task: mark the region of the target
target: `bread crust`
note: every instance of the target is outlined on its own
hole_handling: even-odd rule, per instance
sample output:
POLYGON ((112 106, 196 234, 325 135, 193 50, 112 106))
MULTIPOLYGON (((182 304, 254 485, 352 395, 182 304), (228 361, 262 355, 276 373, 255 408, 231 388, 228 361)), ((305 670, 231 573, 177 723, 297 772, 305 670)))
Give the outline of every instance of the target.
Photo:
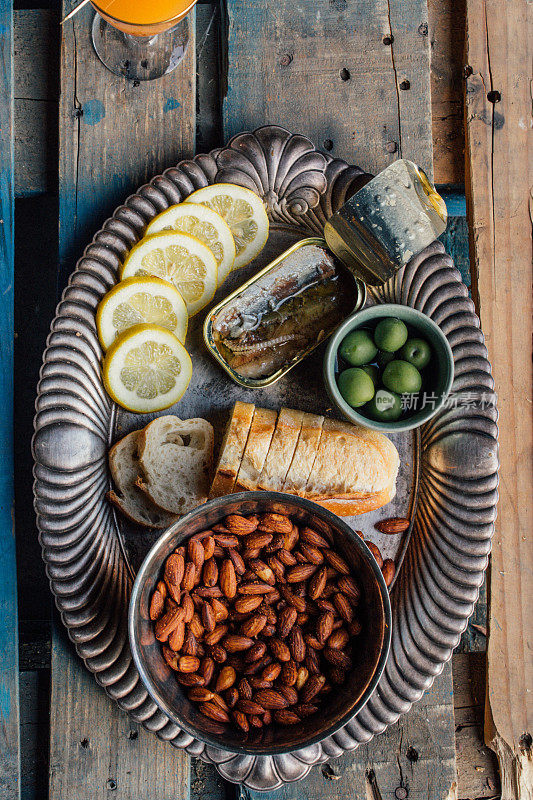
POLYGON ((257 480, 261 474, 274 432, 277 418, 277 412, 269 409, 255 408, 248 438, 234 488, 234 492, 257 489, 257 480))
POLYGON ((235 482, 246 446, 255 408, 253 404, 237 401, 234 406, 231 417, 225 432, 221 447, 220 454, 209 496, 211 498, 227 495, 233 492, 235 482))
POLYGON ((303 418, 303 412, 282 407, 278 416, 276 426, 262 471, 257 484, 259 490, 282 491, 284 482, 293 457, 300 434, 303 418))

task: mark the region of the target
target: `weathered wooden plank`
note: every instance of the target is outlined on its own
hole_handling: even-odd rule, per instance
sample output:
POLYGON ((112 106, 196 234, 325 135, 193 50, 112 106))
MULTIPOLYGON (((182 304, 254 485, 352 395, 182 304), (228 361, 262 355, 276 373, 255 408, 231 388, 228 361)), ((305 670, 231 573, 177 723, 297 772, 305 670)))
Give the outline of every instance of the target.
POLYGON ((452 693, 452 673, 450 662, 430 689, 408 714, 367 745, 312 770, 308 776, 296 785, 289 784, 271 795, 240 789, 239 800, 259 800, 263 798, 273 800, 292 800, 296 797, 303 797, 307 800, 320 800, 327 796, 328 800, 343 800, 348 797, 356 799, 380 800, 443 800, 456 781, 452 693))
POLYGON ((416 161, 431 174, 432 170, 431 110, 429 86, 429 42, 427 34, 427 5, 426 0, 302 0, 298 3, 285 0, 273 4, 265 0, 230 0, 227 5, 227 92, 223 106, 224 131, 226 136, 267 123, 279 124, 309 136, 318 147, 376 173, 401 154, 416 161))
POLYGON ((93 678, 78 660, 63 630, 56 629, 52 654, 52 682, 50 768, 50 800, 85 797, 94 800, 109 800, 111 791, 114 800, 163 800, 174 798, 186 800, 189 792, 189 768, 188 757, 165 742, 158 740, 153 733, 132 722, 104 692, 96 686, 93 678), (58 697, 58 678, 64 684, 58 697))
POLYGON ((0 354, 0 402, 2 410, 0 419, 0 677, 0 799, 7 800, 20 797, 20 757, 18 667, 17 592, 13 492, 13 349, 14 327, 13 303, 14 289, 14 126, 13 103, 13 16, 11 0, 0 0, 0 354))
POLYGON ((531 423, 532 260, 531 189, 533 185, 533 142, 531 138, 531 61, 533 54, 533 6, 526 0, 509 0, 503 4, 493 0, 467 0, 467 55, 466 134, 468 181, 467 186, 472 234, 471 251, 473 279, 499 397, 501 457, 500 503, 491 564, 490 634, 488 647, 487 740, 498 754, 502 777, 502 798, 533 798, 533 707, 532 610, 533 588, 533 550, 531 543, 533 508, 533 427, 531 423))
MULTIPOLYGON (((192 41, 185 59, 175 71, 157 81, 136 86, 107 71, 95 56, 90 40, 91 11, 87 7, 62 29, 61 67, 59 190, 60 224, 58 286, 62 288, 77 258, 101 223, 130 192, 166 167, 194 153, 196 99, 194 13, 191 17, 192 41)), ((51 673, 50 800, 63 800, 68 797, 108 798, 110 793, 125 800, 162 800, 170 797, 189 798, 189 760, 186 754, 157 739, 155 735, 136 726, 97 685, 65 640, 64 633, 56 627, 53 635, 51 673)))
POLYGON ((458 784, 458 800, 468 799, 493 798, 499 793, 499 783, 496 760, 492 751, 483 742, 483 721, 484 715, 486 659, 484 655, 479 653, 455 653, 453 659, 453 684, 458 784))
POLYGON ((14 12, 14 75, 15 119, 15 196, 20 197, 55 191, 57 187, 58 50, 57 43, 58 10, 40 9, 19 9, 14 12))
POLYGON ((431 51, 431 88, 434 162, 434 178, 437 183, 461 184, 464 180, 464 141, 463 108, 465 15, 465 0, 428 0, 429 28, 431 51))

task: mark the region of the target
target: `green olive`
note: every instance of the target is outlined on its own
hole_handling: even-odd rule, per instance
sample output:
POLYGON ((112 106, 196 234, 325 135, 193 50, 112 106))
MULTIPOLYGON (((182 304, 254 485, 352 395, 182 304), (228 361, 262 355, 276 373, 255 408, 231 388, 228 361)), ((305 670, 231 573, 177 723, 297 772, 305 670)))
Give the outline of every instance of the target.
POLYGON ((394 359, 394 354, 392 353, 380 350, 378 352, 377 359, 379 366, 383 369, 388 363, 394 359))
POLYGON ((371 378, 376 387, 380 381, 380 370, 376 365, 372 364, 367 364, 361 367, 371 378))
POLYGON ((369 332, 365 330, 353 330, 342 341, 339 348, 339 353, 344 360, 352 366, 357 367, 367 363, 373 360, 377 353, 377 349, 369 332))
POLYGON ((396 359, 387 364, 383 372, 382 379, 386 388, 399 394, 407 393, 411 394, 420 391, 422 384, 422 378, 419 371, 413 365, 406 361, 396 359))
POLYGON ((347 369, 340 373, 337 380, 339 390, 344 400, 353 408, 357 408, 363 405, 372 399, 375 390, 373 382, 370 376, 362 369, 355 367, 347 369))
POLYGON ((387 352, 394 352, 401 348, 407 340, 408 336, 408 331, 406 325, 398 318, 383 318, 377 325, 374 332, 374 341, 378 348, 387 352))
POLYGON ((419 370, 427 366, 431 359, 431 349, 429 345, 425 340, 418 338, 410 338, 401 349, 399 354, 402 359, 412 364, 419 370))
POLYGON ((399 420, 402 410, 401 397, 396 393, 383 389, 379 389, 372 400, 366 405, 365 410, 369 416, 377 421, 387 422, 399 420))

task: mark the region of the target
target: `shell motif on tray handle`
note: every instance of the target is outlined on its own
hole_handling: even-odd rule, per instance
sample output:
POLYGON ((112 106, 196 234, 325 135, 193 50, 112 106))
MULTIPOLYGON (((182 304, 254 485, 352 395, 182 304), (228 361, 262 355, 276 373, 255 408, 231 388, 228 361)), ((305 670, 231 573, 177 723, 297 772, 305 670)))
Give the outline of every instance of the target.
POLYGON ((107 456, 114 410, 102 387, 100 367, 101 353, 95 329, 95 309, 102 296, 114 283, 120 263, 152 217, 198 188, 216 182, 235 182, 255 190, 265 201, 271 221, 300 229, 303 235, 321 232, 325 220, 353 193, 365 174, 358 168, 319 153, 308 139, 271 126, 235 136, 225 148, 181 162, 139 189, 108 219, 82 255, 58 306, 45 351, 38 390, 33 447, 35 462, 35 506, 44 560, 56 602, 77 652, 110 696, 136 720, 173 745, 216 765, 222 777, 255 789, 272 789, 305 776, 313 765, 351 750, 392 724, 420 698, 449 659, 474 608, 489 556, 497 500, 498 462, 496 414, 490 366, 478 319, 457 269, 438 241, 414 258, 382 289, 373 292, 373 301, 404 303, 430 315, 445 331, 456 359, 453 392, 468 396, 469 404, 448 407, 423 427, 420 494, 411 542, 392 597, 394 622, 392 649, 383 675, 367 706, 341 730, 319 743, 290 754, 259 757, 237 754, 205 745, 173 724, 150 699, 132 662, 127 636, 127 612, 131 580, 119 543, 112 512, 104 498, 108 487, 107 456))

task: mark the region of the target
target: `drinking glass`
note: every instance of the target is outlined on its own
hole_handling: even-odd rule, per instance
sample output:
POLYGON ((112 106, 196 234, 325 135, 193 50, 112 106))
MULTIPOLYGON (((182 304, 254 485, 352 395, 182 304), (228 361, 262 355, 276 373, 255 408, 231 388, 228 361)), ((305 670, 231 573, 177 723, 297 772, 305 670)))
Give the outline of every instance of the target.
POLYGON ((90 0, 96 12, 92 27, 92 39, 95 50, 102 63, 112 72, 134 81, 153 80, 173 70, 184 57, 189 41, 189 22, 187 15, 197 0, 90 0))

